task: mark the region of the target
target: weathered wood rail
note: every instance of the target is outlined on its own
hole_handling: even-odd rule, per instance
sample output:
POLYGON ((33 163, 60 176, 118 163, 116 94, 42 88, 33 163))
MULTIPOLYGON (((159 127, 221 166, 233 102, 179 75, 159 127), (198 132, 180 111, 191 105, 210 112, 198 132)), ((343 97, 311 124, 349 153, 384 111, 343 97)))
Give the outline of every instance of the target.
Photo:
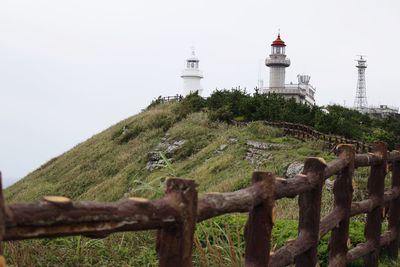
MULTIPOLYGON (((0 193, 0 253, 3 253, 1 241, 80 235, 96 238, 104 237, 112 233, 124 231, 158 230, 156 248, 159 258, 159 266, 193 266, 192 258, 193 236, 197 223, 224 214, 238 212, 248 212, 248 218, 245 228, 245 266, 251 267, 272 266, 286 266, 294 262, 297 267, 317 266, 317 248, 320 238, 331 231, 329 247, 329 266, 344 266, 360 257, 364 258, 365 266, 378 266, 380 250, 385 250, 391 258, 397 258, 400 238, 400 152, 396 150, 388 152, 384 143, 371 144, 371 153, 357 154, 353 145, 338 145, 337 150, 337 159, 327 163, 322 158, 306 158, 304 172, 291 179, 279 178, 268 172, 253 172, 252 183, 249 187, 234 192, 220 193, 208 193, 198 196, 195 181, 176 178, 167 179, 165 195, 162 199, 152 200, 140 198, 130 198, 111 203, 89 202, 74 202, 67 198, 56 196, 48 196, 37 202, 5 205, 1 189, 0 193), (283 198, 291 198, 299 195, 299 224, 298 237, 276 251, 270 252, 271 234, 274 222, 274 201, 283 198), (370 167, 367 189, 369 193, 369 199, 357 202, 352 202, 354 169, 359 167, 370 167), (349 251, 348 247, 350 218, 359 214, 367 214, 365 229, 365 241, 349 251), (324 180, 336 174, 333 190, 334 196, 334 206, 333 211, 321 219, 320 215, 322 191, 324 180), (391 172, 392 188, 384 193, 384 181, 389 168, 391 172), (381 228, 384 214, 388 214, 388 230, 381 234, 381 228), (388 212, 383 212, 385 207, 389 208, 388 212)), ((5 266, 4 257, 0 255, 0 266, 5 266)))
POLYGON ((171 96, 167 96, 161 97, 161 95, 158 99, 161 103, 165 103, 174 101, 178 101, 178 102, 182 101, 183 97, 182 95, 176 94, 178 95, 171 96))
POLYGON ((302 140, 311 139, 317 139, 327 143, 330 147, 334 147, 339 144, 353 144, 356 152, 361 153, 369 152, 372 148, 367 144, 358 140, 350 139, 346 138, 342 136, 327 134, 320 132, 311 127, 302 124, 285 122, 278 122, 262 121, 267 125, 283 129, 286 134, 290 135, 302 140))

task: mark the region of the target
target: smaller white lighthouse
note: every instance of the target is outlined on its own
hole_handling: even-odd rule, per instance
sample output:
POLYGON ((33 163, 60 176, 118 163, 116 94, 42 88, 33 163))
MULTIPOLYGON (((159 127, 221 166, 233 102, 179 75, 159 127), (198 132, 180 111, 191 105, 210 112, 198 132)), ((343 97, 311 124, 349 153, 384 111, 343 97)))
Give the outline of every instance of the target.
POLYGON ((185 63, 184 69, 182 72, 181 78, 183 78, 183 91, 185 95, 187 95, 193 92, 198 91, 199 95, 201 95, 203 90, 201 86, 201 79, 203 78, 203 74, 201 70, 199 68, 199 59, 195 56, 195 51, 192 47, 192 52, 191 57, 186 60, 185 63))

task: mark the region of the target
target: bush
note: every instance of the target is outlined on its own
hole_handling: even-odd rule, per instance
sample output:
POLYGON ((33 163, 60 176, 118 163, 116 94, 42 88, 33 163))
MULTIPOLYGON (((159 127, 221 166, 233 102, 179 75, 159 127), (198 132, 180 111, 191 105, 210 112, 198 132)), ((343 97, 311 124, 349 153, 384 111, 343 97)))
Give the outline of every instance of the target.
POLYGON ((388 131, 381 128, 372 128, 372 130, 366 133, 365 132, 363 138, 366 142, 370 143, 378 141, 382 141, 388 144, 389 147, 394 148, 395 145, 398 141, 394 133, 388 131))
POLYGON ((187 158, 191 156, 207 145, 207 141, 205 140, 200 140, 197 138, 196 138, 188 141, 174 153, 174 158, 177 160, 182 160, 187 158))
POLYGON ((179 120, 183 119, 184 118, 191 113, 198 112, 202 110, 206 105, 206 100, 199 96, 198 92, 197 91, 195 92, 190 94, 184 98, 182 100, 177 107, 175 111, 179 120))
POLYGON ((129 129, 130 128, 128 128, 121 132, 120 136, 117 139, 118 143, 123 144, 123 143, 127 143, 130 140, 138 136, 144 129, 141 125, 136 125, 129 129))
POLYGON ((162 129, 163 132, 165 132, 174 124, 175 120, 176 119, 172 116, 168 114, 160 114, 149 120, 147 127, 147 128, 152 129, 162 129))
POLYGON ((276 94, 261 94, 257 92, 252 95, 248 94, 245 90, 237 89, 230 90, 215 90, 206 101, 206 105, 209 110, 209 117, 211 121, 221 121, 230 123, 233 121, 255 121, 259 120, 276 121, 282 121, 305 124, 311 126, 322 132, 330 134, 339 135, 349 138, 369 142, 379 140, 387 143, 392 150, 395 144, 400 142, 400 116, 390 116, 384 119, 372 118, 355 110, 350 109, 337 105, 331 105, 324 108, 328 111, 323 112, 320 107, 297 103, 295 99, 285 99, 281 96, 276 94))
POLYGON ((224 122, 231 123, 234 117, 234 115, 231 111, 229 106, 225 105, 218 109, 210 112, 209 115, 210 120, 213 121, 219 121, 224 122))
MULTIPOLYGON (((386 142, 392 150, 395 144, 400 142, 400 116, 390 116, 384 119, 372 118, 355 110, 350 109, 337 105, 332 105, 325 107, 325 113, 320 107, 297 103, 295 99, 285 99, 281 96, 276 94, 261 94, 257 91, 252 95, 239 88, 230 90, 216 90, 206 99, 202 98, 197 92, 191 94, 182 99, 175 111, 178 121, 192 113, 207 109, 209 120, 231 123, 234 122, 245 122, 262 120, 271 121, 282 121, 305 124, 311 126, 324 133, 338 135, 367 142, 372 142, 378 140, 386 142)), ((158 105, 162 102, 162 98, 160 97, 152 102, 148 108, 158 105)))

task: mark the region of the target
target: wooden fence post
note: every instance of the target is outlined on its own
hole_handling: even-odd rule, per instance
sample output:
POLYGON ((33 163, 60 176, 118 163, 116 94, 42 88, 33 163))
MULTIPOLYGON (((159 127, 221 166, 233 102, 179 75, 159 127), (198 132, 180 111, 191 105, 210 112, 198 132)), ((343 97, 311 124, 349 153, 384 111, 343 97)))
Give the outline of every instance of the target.
POLYGON ((334 195, 335 209, 341 209, 344 215, 343 219, 336 228, 333 229, 329 245, 329 267, 346 267, 346 256, 348 249, 347 244, 349 233, 350 212, 351 208, 353 188, 352 183, 354 168, 355 151, 353 145, 338 145, 338 158, 347 159, 349 163, 346 167, 339 172, 336 178, 333 189, 334 195))
POLYGON ((379 246, 381 232, 382 216, 383 199, 384 189, 384 180, 386 175, 387 161, 387 149, 385 144, 381 142, 377 142, 372 145, 372 152, 381 156, 383 159, 381 163, 377 165, 371 167, 370 175, 368 181, 367 187, 369 194, 369 198, 374 198, 379 200, 379 206, 375 208, 369 213, 367 214, 367 218, 365 228, 365 234, 366 242, 371 243, 374 249, 371 253, 367 254, 364 258, 366 267, 378 267, 380 244, 379 246))
POLYGON ((167 180, 166 187, 166 194, 165 198, 182 213, 182 223, 180 223, 160 229, 157 236, 157 252, 159 256, 159 267, 189 267, 193 266, 192 258, 193 237, 197 219, 197 202, 198 198, 195 181, 191 180, 187 180, 176 178, 171 178, 167 180))
POLYGON ((245 267, 267 267, 269 262, 270 246, 271 234, 274 221, 273 220, 274 194, 275 186, 275 179, 272 173, 264 172, 254 172, 252 178, 252 182, 253 184, 264 181, 262 184, 264 188, 263 202, 259 205, 255 207, 249 212, 248 219, 245 228, 245 267))
MULTIPOLYGON (((389 243, 387 247, 388 255, 395 260, 398 256, 399 245, 400 239, 399 240, 400 232, 400 197, 398 197, 393 200, 390 203, 388 222, 388 228, 392 233, 396 235, 396 239, 389 243)), ((400 190, 400 161, 392 161, 392 188, 400 190)), ((396 145, 396 151, 400 151, 400 145, 396 145)))
POLYGON ((300 127, 299 128, 299 132, 300 130, 303 141, 307 140, 306 139, 306 134, 304 130, 304 128, 300 127))
POLYGON ((307 177, 318 177, 318 182, 313 189, 299 195, 299 238, 306 237, 306 241, 312 243, 312 247, 295 258, 296 267, 312 267, 316 266, 317 260, 317 249, 319 238, 319 229, 320 217, 321 201, 322 189, 324 178, 323 176, 326 165, 325 161, 320 158, 308 158, 305 162, 303 174, 307 175, 307 177))
POLYGON ((3 195, 2 180, 2 175, 0 171, 0 267, 5 267, 6 265, 5 259, 3 253, 3 237, 5 233, 5 204, 3 195))

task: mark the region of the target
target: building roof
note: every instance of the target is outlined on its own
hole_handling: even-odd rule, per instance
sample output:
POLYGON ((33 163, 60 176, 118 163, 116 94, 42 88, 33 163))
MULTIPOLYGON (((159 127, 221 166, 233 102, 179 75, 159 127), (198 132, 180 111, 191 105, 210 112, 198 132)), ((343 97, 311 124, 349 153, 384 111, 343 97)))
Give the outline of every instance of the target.
POLYGON ((276 40, 272 42, 271 46, 286 46, 284 41, 280 38, 280 34, 279 33, 276 40))

